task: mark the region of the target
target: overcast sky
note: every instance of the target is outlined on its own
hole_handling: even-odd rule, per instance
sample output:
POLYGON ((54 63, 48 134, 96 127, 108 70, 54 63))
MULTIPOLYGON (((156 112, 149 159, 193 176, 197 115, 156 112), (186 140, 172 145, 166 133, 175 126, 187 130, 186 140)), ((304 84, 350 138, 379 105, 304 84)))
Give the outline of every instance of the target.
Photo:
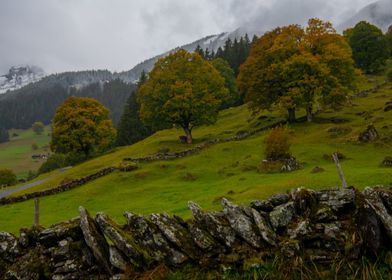
POLYGON ((186 44, 208 35, 229 31, 245 25, 267 28, 290 23, 302 23, 310 17, 315 16, 331 20, 336 23, 349 16, 373 0, 168 0, 0 0, 0 74, 5 74, 11 65, 32 64, 40 66, 48 73, 77 70, 96 69, 108 69, 112 71, 130 70, 137 63, 180 45, 186 44))

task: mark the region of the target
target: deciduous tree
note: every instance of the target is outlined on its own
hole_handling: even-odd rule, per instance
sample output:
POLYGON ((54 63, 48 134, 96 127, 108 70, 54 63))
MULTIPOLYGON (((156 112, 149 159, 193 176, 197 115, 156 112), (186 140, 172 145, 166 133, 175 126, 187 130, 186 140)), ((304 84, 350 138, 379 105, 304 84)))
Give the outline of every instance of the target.
POLYGON ((138 97, 138 100, 141 106, 140 111, 141 118, 146 124, 150 125, 155 129, 167 128, 171 125, 175 125, 181 127, 184 131, 187 137, 187 142, 192 144, 192 131, 193 127, 206 124, 211 124, 215 122, 217 118, 219 108, 228 96, 228 91, 224 85, 224 80, 216 69, 207 61, 202 58, 199 54, 191 53, 181 49, 159 60, 155 65, 149 75, 149 79, 141 86, 138 97))
POLYGON ((315 102, 319 100, 326 104, 335 106, 345 100, 348 93, 355 89, 356 77, 356 72, 352 58, 350 48, 344 38, 335 32, 331 24, 317 19, 310 19, 305 30, 296 24, 277 28, 265 34, 255 43, 247 60, 242 66, 237 80, 239 89, 253 111, 257 111, 278 106, 287 110, 289 123, 295 121, 295 112, 298 107, 306 108, 308 121, 312 121, 312 109, 315 102))
POLYGON ((40 135, 44 132, 44 128, 45 128, 44 124, 41 122, 40 121, 33 123, 32 128, 32 130, 33 130, 35 134, 40 135))
POLYGON ((53 128, 51 143, 51 149, 57 153, 83 153, 87 159, 93 151, 103 151, 111 146, 116 136, 116 132, 112 125, 112 122, 109 116, 109 111, 101 104, 96 100, 92 98, 84 98, 70 97, 58 108, 52 122, 53 128))

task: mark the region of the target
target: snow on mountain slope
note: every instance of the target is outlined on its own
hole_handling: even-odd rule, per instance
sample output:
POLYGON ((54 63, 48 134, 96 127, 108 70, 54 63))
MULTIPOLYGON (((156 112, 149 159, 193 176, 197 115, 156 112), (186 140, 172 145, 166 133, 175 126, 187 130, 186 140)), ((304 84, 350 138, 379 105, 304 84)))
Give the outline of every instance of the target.
POLYGON ((46 75, 44 71, 40 68, 36 66, 24 65, 19 66, 15 66, 11 67, 8 73, 4 75, 0 76, 0 94, 10 91, 18 89, 30 83, 39 81, 46 75))
POLYGON ((353 16, 338 26, 338 31, 342 31, 350 27, 354 27, 358 22, 362 21, 366 21, 379 27, 385 32, 389 29, 387 28, 392 25, 392 0, 382 0, 373 3, 366 6, 353 16))

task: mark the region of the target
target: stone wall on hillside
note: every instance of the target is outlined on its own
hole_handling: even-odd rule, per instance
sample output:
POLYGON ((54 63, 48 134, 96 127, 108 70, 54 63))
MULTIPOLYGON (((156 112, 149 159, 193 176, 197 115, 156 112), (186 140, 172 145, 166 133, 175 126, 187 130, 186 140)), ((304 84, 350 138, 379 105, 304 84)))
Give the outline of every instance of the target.
POLYGON ((220 269, 234 267, 240 270, 251 261, 256 264, 277 255, 290 259, 296 256, 316 264, 332 262, 340 259, 359 260, 364 256, 372 258, 379 255, 384 251, 391 251, 392 237, 392 190, 381 188, 366 188, 362 193, 354 188, 342 189, 313 190, 300 188, 283 194, 276 194, 265 200, 254 200, 248 205, 236 205, 224 198, 221 202, 223 210, 219 212, 204 211, 197 203, 189 202, 188 206, 193 215, 192 219, 185 221, 181 217, 164 214, 152 214, 148 217, 129 212, 124 213, 126 223, 122 225, 116 223, 104 213, 97 213, 93 218, 84 207, 79 207, 80 217, 46 228, 21 229, 19 238, 7 232, 0 232, 0 279, 90 279, 94 277, 101 279, 120 279, 123 273, 132 274, 134 278, 140 273, 164 265, 173 269, 181 268, 188 264, 205 269, 220 269))

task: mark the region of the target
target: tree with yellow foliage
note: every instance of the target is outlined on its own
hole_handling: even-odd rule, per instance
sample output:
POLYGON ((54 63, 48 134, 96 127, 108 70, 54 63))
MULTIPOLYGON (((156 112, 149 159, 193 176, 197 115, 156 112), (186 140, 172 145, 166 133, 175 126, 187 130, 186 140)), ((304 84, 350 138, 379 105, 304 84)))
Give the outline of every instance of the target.
POLYGON ((169 127, 173 125, 181 127, 185 132, 187 139, 187 143, 192 143, 192 129, 196 126, 210 124, 216 122, 220 106, 228 97, 228 91, 225 85, 225 81, 219 73, 209 62, 205 60, 197 53, 190 53, 181 49, 159 60, 155 65, 149 75, 149 79, 141 86, 138 95, 138 100, 140 104, 140 114, 142 121, 156 129, 160 129, 169 127))
POLYGON ((52 123, 53 129, 51 143, 50 142, 51 149, 57 153, 83 153, 87 159, 93 151, 103 151, 111 146, 115 138, 116 132, 112 125, 112 122, 109 116, 109 111, 100 103, 96 99, 90 98, 84 98, 70 97, 57 109, 52 123))
POLYGON ((252 110, 256 112, 263 109, 269 109, 275 106, 287 109, 289 122, 295 122, 295 110, 302 107, 306 109, 308 121, 312 121, 313 106, 316 101, 335 107, 345 101, 347 95, 355 89, 357 73, 351 55, 351 50, 344 37, 336 33, 331 24, 317 19, 310 19, 306 30, 296 24, 277 28, 267 33, 256 42, 247 60, 241 67, 237 81, 240 92, 245 98, 252 110))

